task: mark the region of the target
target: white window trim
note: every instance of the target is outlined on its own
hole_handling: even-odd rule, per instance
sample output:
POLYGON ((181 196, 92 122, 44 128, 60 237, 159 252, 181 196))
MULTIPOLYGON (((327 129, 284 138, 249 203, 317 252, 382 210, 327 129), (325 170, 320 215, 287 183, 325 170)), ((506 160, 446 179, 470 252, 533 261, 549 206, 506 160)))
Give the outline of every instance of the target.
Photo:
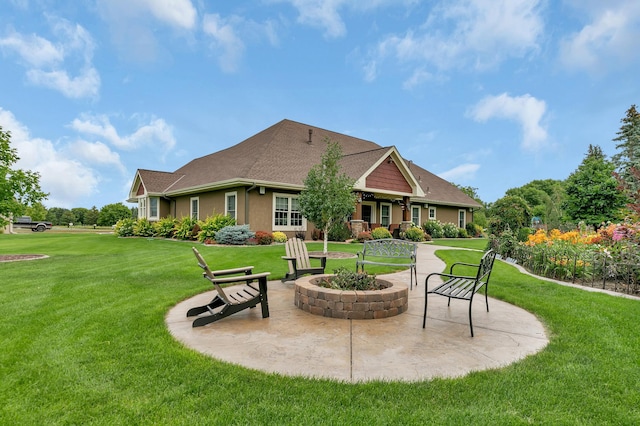
POLYGON ((420 205, 411 205, 411 219, 413 222, 413 209, 418 209, 418 223, 414 223, 414 225, 418 226, 422 226, 421 216, 422 206, 420 205))
MULTIPOLYGON (((307 231, 307 222, 306 217, 302 216, 302 226, 294 226, 288 225, 284 226, 280 225, 275 225, 276 201, 276 197, 292 199, 297 199, 298 195, 294 194, 280 193, 276 193, 274 192, 272 196, 272 225, 273 231, 307 231)), ((289 200, 289 209, 291 208, 291 203, 289 200)), ((289 214, 289 223, 291 217, 289 214)), ((288 212, 291 213, 291 210, 288 212)))
POLYGON ((139 198, 138 199, 138 218, 142 219, 147 217, 147 198, 145 197, 141 197, 139 198))
POLYGON ((199 197, 191 197, 190 200, 190 217, 193 218, 194 218, 193 206, 193 202, 194 200, 197 201, 198 209, 195 219, 198 220, 199 220, 199 215, 200 211, 199 204, 199 197))
POLYGON ((458 212, 458 224, 459 228, 465 228, 467 222, 466 217, 466 209, 459 209, 458 212), (460 218, 460 213, 462 213, 462 222, 463 222, 462 226, 460 226, 460 222, 461 216, 460 218))
POLYGON ((393 211, 392 204, 390 203, 380 203, 380 226, 384 227, 393 224, 392 211, 393 211), (389 222, 386 226, 382 223, 383 217, 382 211, 383 207, 383 206, 387 206, 389 209, 389 222))
POLYGON ((151 220, 157 220, 159 219, 160 209, 160 202, 159 197, 148 197, 147 210, 148 208, 148 219, 151 220), (157 204, 156 205, 156 213, 158 213, 154 216, 151 216, 151 199, 155 199, 157 204))
POLYGON ((430 206, 428 212, 428 219, 431 220, 437 220, 437 211, 436 207, 430 206), (433 217, 431 217, 431 210, 433 210, 433 217))
POLYGON ((225 215, 228 215, 230 208, 229 210, 228 197, 233 195, 235 200, 233 208, 234 214, 234 219, 238 220, 237 219, 237 215, 238 211, 237 209, 238 197, 237 191, 233 191, 235 192, 229 192, 225 193, 225 215))

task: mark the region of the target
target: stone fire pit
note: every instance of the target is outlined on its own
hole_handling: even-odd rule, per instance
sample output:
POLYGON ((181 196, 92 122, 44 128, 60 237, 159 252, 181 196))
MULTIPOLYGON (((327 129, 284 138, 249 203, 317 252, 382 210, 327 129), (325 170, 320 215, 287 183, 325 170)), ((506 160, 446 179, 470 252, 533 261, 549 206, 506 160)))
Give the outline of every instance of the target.
POLYGON ((387 287, 380 290, 354 291, 350 290, 338 290, 318 286, 317 284, 323 277, 329 277, 333 275, 313 275, 300 278, 295 281, 295 289, 294 304, 299 308, 312 314, 333 318, 350 319, 374 319, 391 317, 405 312, 408 308, 408 286, 394 279, 377 279, 382 287, 387 287))

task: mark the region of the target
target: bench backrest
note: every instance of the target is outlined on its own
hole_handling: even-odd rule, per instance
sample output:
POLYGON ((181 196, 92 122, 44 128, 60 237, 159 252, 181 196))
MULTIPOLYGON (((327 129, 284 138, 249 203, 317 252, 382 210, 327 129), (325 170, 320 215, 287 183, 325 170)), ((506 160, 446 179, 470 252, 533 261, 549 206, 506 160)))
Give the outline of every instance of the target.
MULTIPOLYGON (((291 238, 285 243, 286 257, 296 258, 296 266, 299 270, 311 268, 309 257, 306 246, 303 240, 296 238, 291 238)), ((292 261, 288 261, 289 267, 289 271, 291 274, 295 273, 292 261)))
POLYGON ((214 286, 220 298, 226 303, 230 303, 230 301, 220 285, 215 281, 215 275, 210 269, 200 253, 195 247, 191 247, 198 261, 198 265, 203 269, 203 276, 209 280, 214 286))
POLYGON ((363 259, 367 256, 387 257, 398 258, 410 258, 415 260, 417 249, 417 244, 403 240, 391 239, 379 239, 375 240, 364 241, 363 254, 363 259))
POLYGON ((482 257, 479 265, 476 279, 476 283, 481 282, 488 283, 496 255, 496 252, 492 250, 488 250, 482 257))

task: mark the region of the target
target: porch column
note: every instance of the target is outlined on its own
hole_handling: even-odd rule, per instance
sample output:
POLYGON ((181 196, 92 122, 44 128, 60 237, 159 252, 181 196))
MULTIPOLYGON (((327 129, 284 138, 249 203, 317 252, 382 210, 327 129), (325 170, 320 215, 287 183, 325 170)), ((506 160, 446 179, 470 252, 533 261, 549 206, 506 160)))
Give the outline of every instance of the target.
POLYGON ((362 192, 356 192, 356 197, 355 210, 352 215, 352 219, 357 220, 361 220, 362 218, 362 192))
POLYGON ((403 222, 411 221, 411 212, 410 199, 408 196, 404 196, 403 199, 404 208, 402 212, 402 218, 403 222))

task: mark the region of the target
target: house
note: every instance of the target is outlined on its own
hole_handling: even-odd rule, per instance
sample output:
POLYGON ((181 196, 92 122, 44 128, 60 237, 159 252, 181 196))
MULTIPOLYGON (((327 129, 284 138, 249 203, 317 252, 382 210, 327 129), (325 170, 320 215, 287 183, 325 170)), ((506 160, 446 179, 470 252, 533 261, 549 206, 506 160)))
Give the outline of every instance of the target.
POLYGON ((314 228, 301 214, 298 207, 298 194, 304 187, 303 182, 312 166, 319 164, 326 149, 325 137, 339 143, 343 151, 342 170, 355 181, 353 189, 357 196, 355 211, 349 220, 354 236, 362 230, 383 226, 392 230, 422 223, 429 219, 451 222, 463 227, 473 219, 473 211, 482 206, 453 185, 402 157, 395 147, 382 147, 372 142, 289 120, 282 121, 231 147, 193 160, 173 172, 166 172, 138 169, 133 180, 128 201, 138 203, 138 217, 155 221, 167 216, 179 218, 189 216, 202 220, 217 213, 228 214, 234 217, 238 224, 248 224, 253 231, 284 231, 289 237, 302 231, 309 238, 314 228))

